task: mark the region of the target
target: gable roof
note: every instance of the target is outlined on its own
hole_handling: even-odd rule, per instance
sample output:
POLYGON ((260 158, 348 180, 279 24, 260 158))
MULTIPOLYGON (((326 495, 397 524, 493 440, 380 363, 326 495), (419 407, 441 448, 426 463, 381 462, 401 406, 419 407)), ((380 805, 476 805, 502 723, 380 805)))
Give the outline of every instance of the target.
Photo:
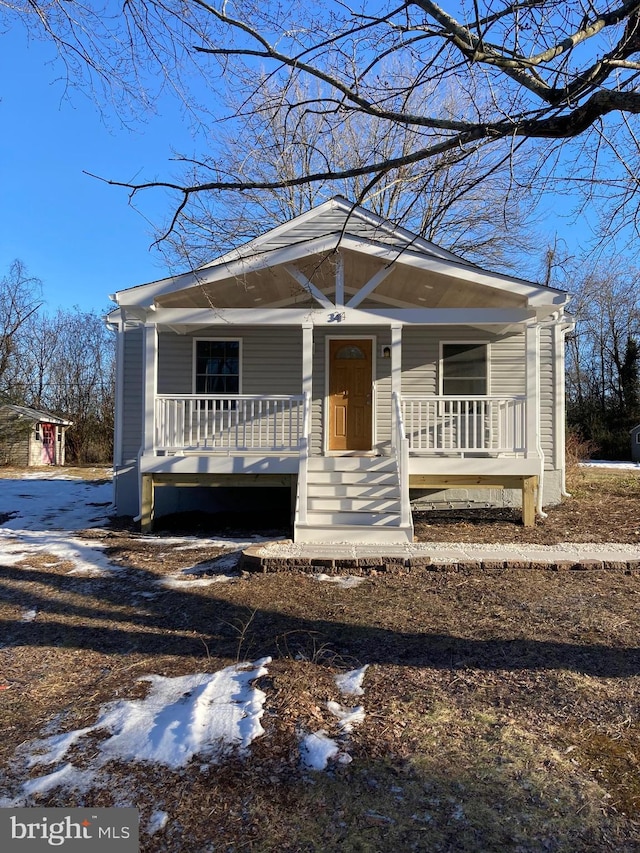
POLYGON ((72 422, 46 412, 40 411, 24 406, 9 404, 5 404, 0 407, 3 410, 8 410, 16 415, 18 419, 25 419, 35 422, 50 423, 65 426, 71 426, 72 422))
POLYGON ((202 265, 198 270, 205 270, 217 265, 270 252, 294 244, 303 244, 318 238, 333 235, 338 239, 346 234, 381 243, 399 250, 413 248, 435 258, 448 259, 472 266, 458 256, 354 203, 341 196, 336 196, 289 221, 281 224, 243 245, 228 252, 209 263, 202 265))
POLYGON ((562 306, 568 296, 562 291, 514 277, 487 271, 341 197, 337 196, 202 266, 192 271, 118 292, 113 298, 122 307, 176 306, 229 308, 250 306, 260 302, 262 307, 313 304, 309 289, 300 284, 299 271, 315 286, 317 293, 328 295, 335 284, 335 261, 338 249, 351 265, 344 277, 356 292, 384 269, 393 271, 386 282, 368 294, 370 300, 407 308, 426 303, 435 307, 450 303, 457 307, 461 298, 460 290, 464 288, 466 299, 476 305, 486 299, 489 304, 562 306))

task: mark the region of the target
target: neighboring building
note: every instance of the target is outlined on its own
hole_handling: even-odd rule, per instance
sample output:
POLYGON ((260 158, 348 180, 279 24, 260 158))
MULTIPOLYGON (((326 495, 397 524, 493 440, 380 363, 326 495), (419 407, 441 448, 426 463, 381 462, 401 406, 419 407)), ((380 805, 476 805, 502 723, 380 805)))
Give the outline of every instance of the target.
POLYGON ((0 463, 21 466, 65 465, 65 435, 72 422, 48 413, 22 406, 5 404, 0 407, 0 463))
POLYGON ((523 497, 524 523, 533 524, 535 509, 559 501, 564 490, 564 343, 571 322, 564 314, 569 297, 562 291, 484 270, 338 196, 195 271, 118 292, 112 297, 119 306, 108 319, 119 330, 115 446, 116 511, 141 517, 143 531, 151 528, 153 516, 188 507, 231 495, 224 486, 290 486, 295 503, 294 537, 298 541, 348 541, 405 542, 413 538, 409 496, 426 495, 429 500, 472 495, 480 487, 485 500, 506 492, 510 501, 523 497))
POLYGON ((640 424, 633 428, 630 432, 631 438, 631 457, 632 461, 640 464, 640 424))

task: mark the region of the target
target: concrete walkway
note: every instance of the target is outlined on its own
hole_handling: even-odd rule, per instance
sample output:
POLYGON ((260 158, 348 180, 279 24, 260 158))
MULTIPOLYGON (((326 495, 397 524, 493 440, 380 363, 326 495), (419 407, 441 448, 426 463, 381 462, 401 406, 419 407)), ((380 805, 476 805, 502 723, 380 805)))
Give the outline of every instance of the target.
POLYGON ((400 572, 419 567, 435 570, 474 570, 506 568, 560 570, 616 570, 629 571, 640 570, 640 545, 562 543, 552 546, 516 544, 420 543, 392 546, 336 543, 322 544, 295 544, 289 540, 252 546, 243 552, 242 569, 255 572, 296 571, 368 574, 373 571, 400 572))

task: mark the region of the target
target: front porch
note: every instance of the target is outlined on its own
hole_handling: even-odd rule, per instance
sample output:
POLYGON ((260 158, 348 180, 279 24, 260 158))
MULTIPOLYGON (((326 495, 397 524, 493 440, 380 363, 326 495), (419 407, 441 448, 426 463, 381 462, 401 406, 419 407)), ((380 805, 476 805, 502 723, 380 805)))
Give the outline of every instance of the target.
POLYGON ((391 543, 412 541, 412 527, 409 494, 411 489, 478 488, 496 487, 522 490, 523 524, 534 525, 540 459, 527 451, 527 402, 525 396, 475 397, 392 395, 393 438, 384 452, 329 455, 312 452, 310 395, 159 395, 155 396, 152 449, 140 456, 142 530, 147 532, 153 528, 155 489, 164 486, 193 487, 274 487, 291 489, 295 541, 323 541, 340 536, 342 541, 366 541, 374 528, 376 540, 391 543))

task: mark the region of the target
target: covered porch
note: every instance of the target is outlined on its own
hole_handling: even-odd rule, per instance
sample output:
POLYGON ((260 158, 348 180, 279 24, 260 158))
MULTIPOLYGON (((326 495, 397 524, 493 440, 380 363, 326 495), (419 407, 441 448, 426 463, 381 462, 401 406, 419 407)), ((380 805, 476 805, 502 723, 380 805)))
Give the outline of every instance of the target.
POLYGON ((468 488, 489 483, 522 488, 526 523, 533 523, 535 508, 541 511, 545 463, 556 472, 563 468, 562 358, 566 294, 512 277, 487 272, 338 198, 191 273, 127 290, 118 295, 120 328, 137 323, 142 346, 142 435, 135 468, 139 476, 140 514, 144 528, 152 523, 154 485, 219 482, 224 476, 249 483, 284 477, 295 492, 295 538, 362 536, 367 541, 412 541, 410 489, 465 483, 468 488))

